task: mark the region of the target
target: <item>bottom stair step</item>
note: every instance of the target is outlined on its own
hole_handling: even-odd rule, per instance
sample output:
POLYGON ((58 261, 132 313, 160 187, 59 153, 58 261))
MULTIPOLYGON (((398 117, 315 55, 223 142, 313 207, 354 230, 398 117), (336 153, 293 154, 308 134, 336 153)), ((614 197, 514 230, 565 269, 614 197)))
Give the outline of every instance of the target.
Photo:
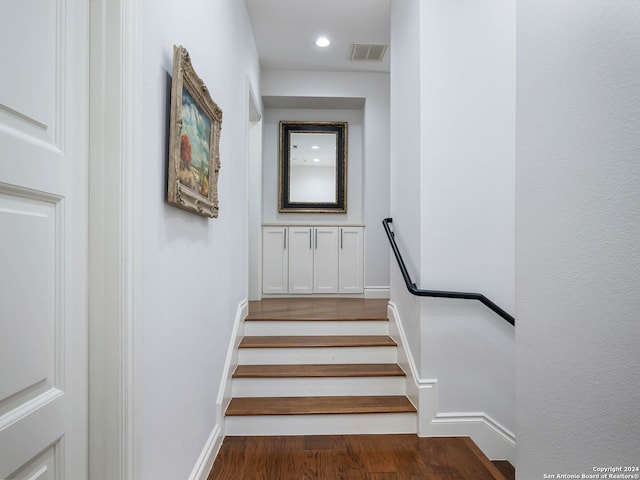
POLYGON ((225 436, 262 436, 285 435, 329 435, 352 434, 380 434, 417 433, 417 414, 413 412, 397 413, 309 414, 230 416, 225 416, 225 436))
POLYGON ((232 399, 226 412, 228 416, 294 415, 345 414, 409 413, 415 413, 416 409, 406 396, 321 396, 319 397, 249 397, 232 399))

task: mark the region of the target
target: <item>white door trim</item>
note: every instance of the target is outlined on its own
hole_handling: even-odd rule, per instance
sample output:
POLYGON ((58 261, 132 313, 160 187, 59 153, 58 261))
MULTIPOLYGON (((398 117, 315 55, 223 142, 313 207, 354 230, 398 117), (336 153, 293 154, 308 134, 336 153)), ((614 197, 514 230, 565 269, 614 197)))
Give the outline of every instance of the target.
POLYGON ((248 164, 247 191, 248 219, 248 242, 247 249, 249 301, 260 300, 262 295, 262 183, 262 115, 259 102, 256 96, 249 77, 247 75, 247 100, 248 104, 247 119, 247 160, 248 164))
POLYGON ((141 133, 141 93, 142 87, 140 14, 141 4, 140 0, 91 0, 90 144, 89 271, 89 477, 94 480, 133 480, 138 478, 139 450, 135 434, 136 380, 134 349, 136 334, 136 319, 140 317, 138 257, 140 236, 137 230, 138 195, 136 185, 141 133))

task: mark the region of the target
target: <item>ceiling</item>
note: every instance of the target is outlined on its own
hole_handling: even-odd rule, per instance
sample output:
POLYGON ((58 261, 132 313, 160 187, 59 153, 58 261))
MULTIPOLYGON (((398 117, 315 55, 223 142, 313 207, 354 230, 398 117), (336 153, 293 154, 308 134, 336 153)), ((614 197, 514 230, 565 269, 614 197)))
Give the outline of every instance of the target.
POLYGON ((362 71, 389 72, 390 47, 381 61, 350 61, 353 43, 389 44, 390 36, 390 0, 245 0, 253 28, 261 65, 265 69, 328 71, 362 71), (325 48, 315 46, 315 39, 322 34, 331 40, 331 45, 325 48))

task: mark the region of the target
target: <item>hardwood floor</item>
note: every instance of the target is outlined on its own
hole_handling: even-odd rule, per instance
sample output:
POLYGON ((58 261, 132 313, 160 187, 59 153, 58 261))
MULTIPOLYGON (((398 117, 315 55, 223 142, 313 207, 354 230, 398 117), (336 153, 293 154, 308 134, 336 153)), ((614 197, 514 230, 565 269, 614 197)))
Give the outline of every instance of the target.
POLYGON ((510 462, 501 460, 499 461, 492 461, 492 462, 504 476, 508 480, 515 480, 516 476, 514 466, 510 462))
POLYGON ((389 336, 375 335, 351 335, 349 336, 245 336, 240 343, 239 348, 298 348, 345 347, 386 346, 396 346, 396 344, 389 336))
POLYGON ((207 480, 290 480, 310 479, 325 480, 475 480, 508 479, 484 456, 468 437, 422 438, 410 434, 406 435, 289 436, 263 437, 226 437, 207 480))
POLYGON ((249 302, 249 312, 247 320, 289 320, 293 321, 301 319, 308 320, 387 320, 387 299, 319 298, 275 298, 249 302))
POLYGON ((330 364, 308 365, 239 365, 233 374, 233 378, 302 378, 325 377, 375 377, 398 376, 405 376, 405 372, 396 364, 330 364))
POLYGON ((331 414, 415 412, 417 410, 405 396, 306 396, 304 397, 249 397, 233 398, 225 414, 229 416, 266 415, 316 415, 331 414))

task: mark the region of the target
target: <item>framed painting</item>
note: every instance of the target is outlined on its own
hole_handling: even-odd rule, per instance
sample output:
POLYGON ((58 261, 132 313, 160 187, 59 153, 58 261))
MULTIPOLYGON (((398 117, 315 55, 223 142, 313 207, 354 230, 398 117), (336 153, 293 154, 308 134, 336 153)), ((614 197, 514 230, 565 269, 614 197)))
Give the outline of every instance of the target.
POLYGON ((218 216, 218 198, 217 185, 220 166, 219 143, 222 118, 222 111, 212 99, 206 86, 196 73, 187 50, 181 46, 174 46, 169 142, 168 177, 168 190, 167 199, 168 203, 200 215, 213 218, 218 216))

